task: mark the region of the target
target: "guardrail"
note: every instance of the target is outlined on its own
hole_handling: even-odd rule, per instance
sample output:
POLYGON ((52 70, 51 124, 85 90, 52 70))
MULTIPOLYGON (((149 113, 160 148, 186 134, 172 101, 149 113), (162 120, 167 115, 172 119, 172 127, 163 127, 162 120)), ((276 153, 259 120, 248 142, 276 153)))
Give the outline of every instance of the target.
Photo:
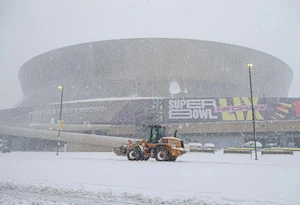
POLYGON ((188 150, 191 152, 195 152, 204 153, 211 153, 215 154, 215 150, 209 149, 201 149, 193 148, 188 150))
POLYGON ((230 147, 226 149, 229 150, 246 150, 247 151, 254 150, 254 148, 250 148, 238 147, 230 147))
MULTIPOLYGON (((276 150, 291 151, 300 151, 300 148, 295 148, 281 147, 273 147, 269 149, 272 150, 276 150)), ((268 149, 263 149, 266 150, 268 149)))
POLYGON ((249 149, 224 149, 223 152, 223 154, 251 154, 249 153, 253 151, 251 149, 247 150, 249 149))
POLYGON ((267 155, 265 154, 276 155, 293 155, 293 151, 276 150, 263 150, 262 152, 261 150, 261 155, 267 155))
MULTIPOLYGON (((250 150, 254 151, 256 149, 254 148, 239 147, 230 147, 226 149, 229 150, 245 150, 250 151, 250 150)), ((258 152, 259 151, 263 149, 264 148, 258 147, 257 148, 258 152)))

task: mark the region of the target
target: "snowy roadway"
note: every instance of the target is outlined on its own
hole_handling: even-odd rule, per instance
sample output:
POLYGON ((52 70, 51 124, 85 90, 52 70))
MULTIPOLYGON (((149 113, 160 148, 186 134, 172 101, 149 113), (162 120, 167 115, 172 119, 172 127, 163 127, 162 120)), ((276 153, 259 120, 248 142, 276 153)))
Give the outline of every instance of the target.
POLYGON ((157 162, 153 160, 136 162, 129 162, 126 158, 114 156, 113 153, 61 153, 57 157, 55 153, 27 152, 14 152, 7 154, 0 153, 0 204, 108 204, 112 205, 127 204, 170 204, 229 205, 251 205, 255 204, 274 205, 284 204, 289 205, 300 205, 300 152, 292 156, 259 156, 259 161, 251 160, 249 155, 223 155, 220 151, 215 154, 201 153, 189 153, 174 162, 157 162))

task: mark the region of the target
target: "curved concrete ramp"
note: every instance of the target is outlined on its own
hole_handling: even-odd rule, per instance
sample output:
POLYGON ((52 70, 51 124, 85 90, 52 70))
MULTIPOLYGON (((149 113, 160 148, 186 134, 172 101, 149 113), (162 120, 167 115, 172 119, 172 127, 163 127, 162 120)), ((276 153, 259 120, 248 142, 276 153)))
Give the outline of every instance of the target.
MULTIPOLYGON (((77 133, 65 132, 61 132, 60 139, 62 141, 64 141, 71 145, 74 145, 78 147, 85 147, 84 151, 88 151, 90 146, 92 152, 98 150, 94 148, 98 147, 97 146, 101 147, 106 150, 111 150, 111 148, 119 147, 122 143, 127 143, 129 139, 132 140, 139 140, 137 139, 110 136, 96 135, 77 133)), ((58 131, 41 130, 28 128, 24 128, 5 126, 0 126, 0 135, 14 136, 34 138, 41 139, 53 140, 57 140, 58 131)))

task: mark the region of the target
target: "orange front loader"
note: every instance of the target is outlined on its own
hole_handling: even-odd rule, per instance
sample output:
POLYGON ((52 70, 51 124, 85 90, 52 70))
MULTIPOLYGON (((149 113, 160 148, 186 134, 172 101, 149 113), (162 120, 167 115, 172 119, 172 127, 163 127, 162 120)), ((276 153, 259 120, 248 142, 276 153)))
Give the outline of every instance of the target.
POLYGON ((147 160, 150 158, 154 158, 158 161, 174 161, 180 156, 188 152, 184 149, 184 145, 182 140, 176 137, 176 130, 174 136, 175 137, 165 137, 165 130, 166 128, 159 125, 149 126, 149 133, 148 140, 144 140, 133 142, 129 140, 128 144, 124 144, 117 148, 113 150, 116 155, 121 156, 126 156, 130 161, 147 160))

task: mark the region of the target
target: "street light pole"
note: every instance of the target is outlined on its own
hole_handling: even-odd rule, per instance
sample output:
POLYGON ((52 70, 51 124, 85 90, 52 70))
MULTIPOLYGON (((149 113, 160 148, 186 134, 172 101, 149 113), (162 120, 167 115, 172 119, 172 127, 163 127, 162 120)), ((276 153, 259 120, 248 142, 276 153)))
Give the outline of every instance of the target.
POLYGON ((252 89, 251 73, 251 70, 253 66, 252 64, 248 64, 249 74, 250 88, 251 102, 252 110, 252 114, 253 130, 254 139, 255 155, 255 160, 258 160, 257 155, 257 147, 256 138, 255 123, 254 108, 252 89))
MULTIPOLYGON (((63 96, 63 92, 64 90, 62 86, 58 86, 58 89, 62 90, 61 91, 61 97, 60 108, 59 119, 60 124, 61 122, 62 114, 62 110, 63 96)), ((60 135, 61 127, 59 126, 58 130, 57 145, 57 151, 56 155, 58 155, 59 148, 60 142, 60 135)))

